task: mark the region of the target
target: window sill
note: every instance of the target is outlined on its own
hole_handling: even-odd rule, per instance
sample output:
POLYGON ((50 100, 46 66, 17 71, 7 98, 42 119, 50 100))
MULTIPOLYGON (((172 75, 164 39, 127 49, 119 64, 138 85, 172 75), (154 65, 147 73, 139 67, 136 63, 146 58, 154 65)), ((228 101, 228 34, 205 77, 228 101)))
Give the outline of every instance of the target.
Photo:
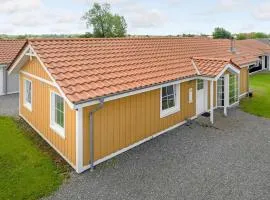
POLYGON ((50 128, 61 137, 64 139, 65 139, 65 132, 64 128, 63 128, 58 125, 54 124, 50 124, 50 128))
POLYGON ((28 103, 25 103, 23 104, 25 108, 27 108, 31 113, 32 111, 32 105, 28 103))
POLYGON ((180 111, 180 107, 174 107, 166 110, 162 110, 160 113, 160 118, 163 118, 176 113, 180 111))

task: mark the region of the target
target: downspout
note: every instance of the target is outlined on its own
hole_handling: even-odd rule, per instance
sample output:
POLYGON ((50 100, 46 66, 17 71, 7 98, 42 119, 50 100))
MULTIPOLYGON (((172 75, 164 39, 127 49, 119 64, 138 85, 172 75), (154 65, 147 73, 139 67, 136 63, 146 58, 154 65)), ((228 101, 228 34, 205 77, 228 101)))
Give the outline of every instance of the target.
POLYGON ((90 170, 93 171, 94 169, 94 127, 93 129, 94 123, 94 113, 103 108, 104 103, 104 99, 103 98, 99 100, 99 102, 98 106, 93 109, 90 113, 90 118, 89 116, 90 124, 90 128, 89 133, 90 131, 90 170))

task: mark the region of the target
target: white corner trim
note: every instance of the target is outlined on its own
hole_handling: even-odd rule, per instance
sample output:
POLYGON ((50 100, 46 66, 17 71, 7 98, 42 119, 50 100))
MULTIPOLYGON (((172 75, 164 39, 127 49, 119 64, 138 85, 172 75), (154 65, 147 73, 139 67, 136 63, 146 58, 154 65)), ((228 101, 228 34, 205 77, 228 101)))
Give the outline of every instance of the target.
POLYGON ((198 75, 202 75, 201 74, 198 69, 193 59, 191 60, 192 62, 192 64, 196 71, 198 75))
POLYGON ((37 76, 29 73, 22 70, 19 72, 21 73, 32 78, 40 81, 47 84, 52 86, 55 87, 55 84, 52 82, 37 76))
POLYGON ((83 172, 84 171, 83 164, 83 109, 81 108, 77 110, 76 111, 76 172, 79 173, 83 172))
MULTIPOLYGON (((109 155, 94 162, 94 166, 99 164, 116 156, 133 148, 142 144, 159 136, 165 133, 182 125, 186 123, 188 121, 183 121, 166 129, 153 135, 146 138, 129 146, 122 149, 109 155)), ((90 165, 86 165, 88 166, 84 166, 83 169, 84 171, 90 168, 92 166, 90 165)), ((190 118, 192 120, 198 117, 197 115, 190 118)))
POLYGON ((69 161, 69 159, 61 153, 59 149, 58 151, 58 148, 49 141, 35 126, 30 123, 20 112, 19 116, 23 118, 38 134, 54 149, 66 162, 76 170, 76 168, 74 164, 69 161))

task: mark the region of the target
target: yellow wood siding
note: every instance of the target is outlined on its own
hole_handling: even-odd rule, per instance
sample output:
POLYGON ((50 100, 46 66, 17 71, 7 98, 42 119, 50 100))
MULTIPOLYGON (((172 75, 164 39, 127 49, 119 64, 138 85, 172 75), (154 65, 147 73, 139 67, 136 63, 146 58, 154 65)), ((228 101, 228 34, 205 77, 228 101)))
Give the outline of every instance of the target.
MULTIPOLYGON (((40 81, 36 79, 30 77, 21 73, 20 74, 20 114, 38 130, 47 140, 55 146, 59 152, 61 152, 74 166, 76 163, 76 113, 73 109, 72 111, 66 102, 65 104, 65 140, 61 137, 50 128, 50 91, 54 91, 59 94, 56 88, 40 81), (24 88, 24 81, 25 77, 32 82, 32 111, 29 111, 23 104, 24 88)), ((42 75, 41 69, 42 69, 38 62, 35 61, 26 65, 25 69, 27 68, 28 72, 37 72, 42 75), (40 68, 38 69, 29 69, 31 68, 40 68)), ((37 73, 34 75, 38 75, 37 73)))
POLYGON ((248 84, 249 74, 248 67, 243 67, 245 68, 241 68, 240 73, 240 95, 245 93, 248 92, 249 89, 248 84))
POLYGON ((49 76, 45 70, 43 68, 39 62, 36 58, 32 58, 32 62, 31 60, 25 65, 21 68, 21 70, 29 73, 44 79, 51 81, 50 77, 49 76))
MULTIPOLYGON (((95 113, 94 120, 94 160, 100 159, 139 141, 161 131, 196 115, 196 81, 190 81, 188 82, 181 83, 180 90, 180 111, 172 115, 162 118, 160 118, 160 89, 155 90, 119 99, 111 101, 105 103, 103 108, 95 113), (189 94, 188 96, 189 88, 193 88, 193 102, 189 104, 188 102, 189 94)), ((90 158, 89 125, 89 114, 94 106, 84 108, 83 113, 84 153, 84 165, 88 165, 90 158)))

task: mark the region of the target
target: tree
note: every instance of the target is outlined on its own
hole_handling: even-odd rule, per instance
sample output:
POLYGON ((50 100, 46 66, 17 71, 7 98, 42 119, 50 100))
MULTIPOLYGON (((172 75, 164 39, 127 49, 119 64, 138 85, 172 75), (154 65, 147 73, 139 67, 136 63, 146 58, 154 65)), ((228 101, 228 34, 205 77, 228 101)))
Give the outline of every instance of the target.
POLYGON ((236 39, 239 40, 244 40, 248 38, 246 34, 244 33, 239 33, 238 35, 237 33, 236 39))
POLYGON ((93 27, 93 36, 96 37, 100 37, 104 38, 111 37, 124 37, 126 34, 127 25, 125 20, 123 16, 119 16, 118 14, 112 14, 110 10, 110 4, 105 4, 101 5, 97 3, 94 3, 93 7, 83 15, 82 19, 86 21, 87 28, 88 27, 93 27))
POLYGON ((218 27, 216 28, 215 29, 213 33, 213 38, 216 39, 228 39, 232 38, 232 34, 228 31, 223 28, 218 27))
POLYGON ((268 35, 264 33, 260 32, 256 32, 253 36, 252 39, 266 38, 268 37, 268 35))

